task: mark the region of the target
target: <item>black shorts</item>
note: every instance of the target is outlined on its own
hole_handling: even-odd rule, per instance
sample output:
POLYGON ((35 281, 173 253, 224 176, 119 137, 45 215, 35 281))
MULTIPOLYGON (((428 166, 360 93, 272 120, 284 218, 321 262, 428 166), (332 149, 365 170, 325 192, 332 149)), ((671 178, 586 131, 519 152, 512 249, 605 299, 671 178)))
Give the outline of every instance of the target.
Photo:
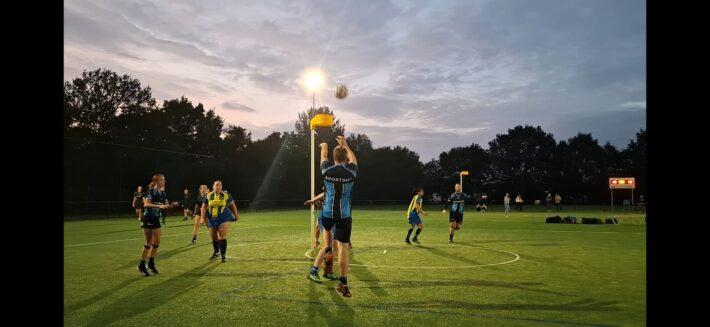
POLYGON ((449 220, 450 222, 454 222, 454 221, 459 224, 462 224, 463 218, 463 213, 455 211, 450 211, 449 214, 449 220))
POLYGON ((322 222, 323 228, 329 232, 335 225, 336 229, 334 237, 337 241, 343 243, 349 243, 351 234, 352 218, 339 219, 323 217, 322 222))
POLYGON ((140 227, 144 229, 156 229, 161 228, 160 217, 154 216, 143 216, 140 227))

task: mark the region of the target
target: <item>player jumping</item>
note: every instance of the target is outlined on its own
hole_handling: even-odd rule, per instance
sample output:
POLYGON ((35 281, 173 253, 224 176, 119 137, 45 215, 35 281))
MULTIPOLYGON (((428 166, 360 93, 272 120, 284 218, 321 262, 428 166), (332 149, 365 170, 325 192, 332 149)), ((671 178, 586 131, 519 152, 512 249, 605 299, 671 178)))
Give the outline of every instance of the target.
POLYGON ((461 191, 461 185, 457 183, 455 186, 455 192, 451 194, 444 206, 445 206, 441 213, 445 214, 447 206, 450 208, 449 217, 450 224, 449 233, 449 242, 453 243, 454 231, 460 229, 462 224, 463 218, 464 206, 465 200, 472 198, 470 195, 466 194, 461 191))
POLYGON ((358 169, 355 155, 347 144, 343 136, 337 136, 338 145, 333 151, 333 157, 334 165, 329 164, 328 157, 327 143, 320 143, 321 155, 321 171, 323 176, 326 192, 322 215, 323 233, 324 242, 326 246, 320 250, 307 278, 318 283, 323 283, 318 274, 319 267, 323 264, 326 253, 332 252, 332 244, 330 240, 333 226, 336 227, 334 238, 339 245, 338 263, 340 270, 340 281, 336 289, 345 297, 351 297, 347 281, 347 277, 349 266, 349 253, 347 245, 350 241, 352 223, 351 206, 351 196, 358 169))
POLYGON ((405 239, 405 243, 411 244, 410 239, 409 239, 415 227, 417 228, 414 238, 411 240, 419 244, 418 237, 423 229, 423 225, 419 214, 427 215, 423 210, 422 206, 424 191, 422 187, 418 187, 414 189, 415 194, 412 199, 408 208, 407 215, 408 221, 410 225, 410 228, 405 239))

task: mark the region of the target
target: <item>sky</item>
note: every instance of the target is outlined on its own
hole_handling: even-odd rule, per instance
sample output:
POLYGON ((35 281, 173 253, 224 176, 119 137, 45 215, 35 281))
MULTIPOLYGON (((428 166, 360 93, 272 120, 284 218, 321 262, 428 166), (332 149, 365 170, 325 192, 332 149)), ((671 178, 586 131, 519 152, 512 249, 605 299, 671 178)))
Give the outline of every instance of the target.
POLYGON ((391 0, 331 1, 246 1, 189 1, 167 0, 144 1, 64 0, 64 79, 79 77, 82 71, 103 68, 132 76, 150 87, 158 103, 182 96, 213 109, 229 124, 248 128, 256 140, 274 131, 293 130, 297 115, 311 106, 312 96, 301 83, 304 71, 316 67, 325 73, 325 87, 316 93, 316 106, 328 105, 345 126, 347 133, 366 133, 376 147, 401 145, 417 152, 424 163, 453 147, 476 143, 487 149, 489 140, 517 125, 540 126, 560 141, 581 132, 590 133, 602 144, 609 142, 622 149, 646 123, 646 6, 643 0, 592 0, 397 1, 391 0), (347 86, 350 95, 344 100, 335 99, 332 91, 338 82, 347 86))

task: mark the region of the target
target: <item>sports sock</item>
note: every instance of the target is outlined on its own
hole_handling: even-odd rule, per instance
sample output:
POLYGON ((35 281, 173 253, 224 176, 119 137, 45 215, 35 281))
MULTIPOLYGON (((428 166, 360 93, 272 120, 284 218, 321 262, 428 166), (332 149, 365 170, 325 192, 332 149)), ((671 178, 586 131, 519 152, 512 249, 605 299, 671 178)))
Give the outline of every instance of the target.
POLYGON ((415 237, 416 238, 418 238, 418 236, 421 232, 422 230, 423 229, 419 228, 416 230, 415 237))
POLYGON ((145 265, 145 260, 141 260, 139 266, 144 267, 145 265))
POLYGON ((154 266, 155 262, 154 261, 154 257, 150 257, 149 260, 148 265, 150 266, 154 266))
POLYGON ((212 242, 214 250, 214 254, 217 254, 219 251, 219 242, 215 240, 215 241, 212 242))
POLYGON ((454 234, 450 234, 450 241, 452 241, 454 236, 454 234))
POLYGON ((197 238, 197 236, 193 236, 192 241, 195 241, 197 238))
POLYGON ((406 239, 409 240, 410 237, 412 232, 413 232, 413 230, 411 227, 408 231, 406 239))
POLYGON ((224 240, 220 240, 220 251, 223 258, 226 254, 227 246, 227 239, 222 239, 224 240))
POLYGON ((338 279, 340 279, 340 283, 345 284, 343 285, 347 285, 347 278, 346 276, 342 276, 338 279))

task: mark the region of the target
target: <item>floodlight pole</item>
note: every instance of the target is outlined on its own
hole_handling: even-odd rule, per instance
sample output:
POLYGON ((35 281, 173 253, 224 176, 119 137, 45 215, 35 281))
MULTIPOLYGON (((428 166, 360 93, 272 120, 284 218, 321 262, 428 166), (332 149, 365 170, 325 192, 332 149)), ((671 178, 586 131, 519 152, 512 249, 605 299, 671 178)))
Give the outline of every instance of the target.
MULTIPOLYGON (((315 133, 313 128, 311 128, 310 133, 311 140, 310 141, 310 149, 311 153, 310 157, 311 165, 310 164, 311 170, 311 181, 310 185, 311 193, 311 199, 315 198, 315 180, 314 171, 315 167, 314 160, 314 137, 315 133)), ((312 242, 311 246, 313 250, 313 241, 315 240, 314 227, 315 205, 312 201, 310 211, 310 226, 311 228, 310 233, 312 242)))
MULTIPOLYGON (((310 182, 311 194, 311 200, 315 197, 315 158, 315 130, 313 125, 312 127, 309 120, 310 134, 310 151, 311 153, 310 158, 311 184, 310 182)), ((315 205, 312 201, 311 205, 310 224, 310 233, 312 242, 311 244, 312 250, 314 249, 315 239, 315 230, 314 226, 315 222, 315 205)), ((315 117, 315 89, 313 92, 313 117, 315 117)))

